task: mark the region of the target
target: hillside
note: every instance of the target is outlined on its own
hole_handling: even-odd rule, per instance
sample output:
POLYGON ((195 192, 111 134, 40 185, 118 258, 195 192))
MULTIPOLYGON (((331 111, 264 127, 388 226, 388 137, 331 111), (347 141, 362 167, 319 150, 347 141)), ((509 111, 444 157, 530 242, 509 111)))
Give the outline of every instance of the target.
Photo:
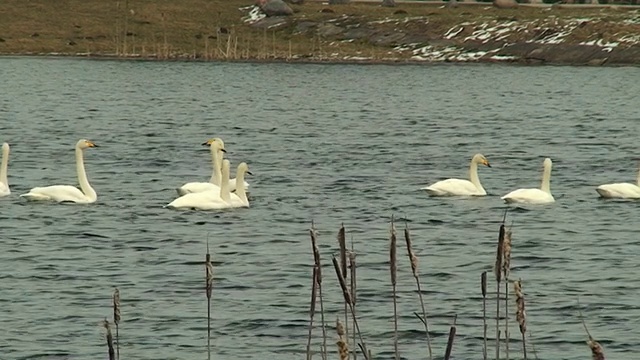
POLYGON ((435 4, 403 3, 393 8, 382 7, 375 3, 357 3, 329 6, 316 1, 308 1, 303 5, 290 5, 295 12, 292 16, 264 18, 252 1, 240 0, 135 0, 114 2, 99 0, 69 0, 53 2, 49 0, 4 0, 4 11, 0 13, 0 55, 59 55, 172 59, 281 61, 383 62, 502 61, 529 63, 585 64, 596 65, 640 64, 640 12, 634 7, 592 7, 569 5, 549 7, 522 6, 512 9, 498 9, 488 4, 460 4, 456 7, 435 4))

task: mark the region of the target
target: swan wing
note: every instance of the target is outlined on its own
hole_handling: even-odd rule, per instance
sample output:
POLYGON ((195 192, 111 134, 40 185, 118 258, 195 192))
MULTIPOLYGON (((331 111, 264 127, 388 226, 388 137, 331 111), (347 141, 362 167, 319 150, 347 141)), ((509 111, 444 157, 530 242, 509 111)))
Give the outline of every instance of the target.
POLYGON ((5 196, 10 195, 10 189, 5 183, 1 182, 0 183, 0 196, 5 196))
POLYGON ((451 178, 445 180, 439 181, 429 186, 422 188, 422 189, 427 191, 429 195, 436 196, 452 196, 459 195, 463 196, 474 195, 484 195, 484 193, 477 188, 471 181, 467 180, 451 178))
POLYGON ((518 189, 511 192, 500 198, 507 203, 519 203, 540 204, 553 202, 555 201, 552 195, 546 192, 539 189, 532 188, 528 189, 518 189))
POLYGON ((218 194, 216 197, 215 192, 205 191, 207 192, 193 193, 189 193, 177 198, 164 207, 175 209, 188 209, 206 210, 230 208, 230 205, 221 199, 218 194))
POLYGON ((209 182, 191 182, 186 184, 176 189, 176 190, 180 196, 185 195, 191 193, 196 193, 208 191, 220 192, 220 186, 216 185, 209 182))
POLYGON ((27 193, 19 196, 28 200, 37 201, 48 201, 63 202, 86 203, 93 202, 80 190, 74 186, 66 185, 52 185, 54 186, 40 187, 33 188, 27 193))
POLYGON ((601 197, 606 198, 621 198, 636 199, 640 199, 640 187, 634 184, 628 183, 614 183, 610 184, 606 184, 598 186, 596 190, 601 197))

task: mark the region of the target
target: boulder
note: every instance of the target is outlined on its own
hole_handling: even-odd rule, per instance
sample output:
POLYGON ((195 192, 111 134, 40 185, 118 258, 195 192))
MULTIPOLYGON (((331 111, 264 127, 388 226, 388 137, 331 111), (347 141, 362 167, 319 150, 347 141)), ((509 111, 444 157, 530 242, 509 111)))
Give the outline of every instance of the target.
POLYGON ((382 2, 382 6, 385 7, 395 7, 396 5, 395 0, 383 0, 382 2))
POLYGON ((518 7, 518 4, 516 0, 493 0, 493 6, 497 8, 503 9, 507 9, 514 8, 518 7))
POLYGON ((302 5, 304 2, 304 0, 289 0, 287 1, 291 4, 298 5, 302 5))
POLYGON ((336 25, 328 23, 326 23, 318 26, 317 30, 317 34, 321 37, 326 38, 331 38, 341 34, 344 32, 344 29, 336 25))
POLYGON ((258 4, 260 7, 261 11, 269 17, 278 16, 287 16, 293 14, 293 10, 282 0, 261 0, 258 4))

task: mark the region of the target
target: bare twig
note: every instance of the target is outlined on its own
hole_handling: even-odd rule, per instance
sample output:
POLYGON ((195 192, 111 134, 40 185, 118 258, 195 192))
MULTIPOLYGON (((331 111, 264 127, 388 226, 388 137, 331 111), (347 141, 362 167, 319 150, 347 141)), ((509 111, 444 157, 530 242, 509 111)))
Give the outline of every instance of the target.
POLYGON ((106 337, 108 349, 109 360, 115 360, 115 353, 113 345, 113 338, 108 320, 105 317, 103 324, 106 330, 106 337))

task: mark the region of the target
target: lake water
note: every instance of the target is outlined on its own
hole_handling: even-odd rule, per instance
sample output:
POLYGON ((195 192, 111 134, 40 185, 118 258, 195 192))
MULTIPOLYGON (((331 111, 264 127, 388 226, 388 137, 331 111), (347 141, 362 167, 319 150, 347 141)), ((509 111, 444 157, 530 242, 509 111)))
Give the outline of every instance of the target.
MULTIPOLYGON (((96 61, 71 59, 1 58, 0 140, 12 144, 9 172, 12 194, 0 200, 0 324, 0 359, 98 359, 107 357, 101 319, 112 318, 111 295, 116 285, 122 296, 121 353, 124 359, 202 359, 206 357, 206 305, 203 262, 207 238, 216 264, 212 309, 214 359, 303 359, 306 343, 312 257, 308 233, 312 219, 318 228, 325 271, 323 281, 331 358, 336 358, 334 320, 342 312, 341 294, 329 261, 337 249, 336 232, 343 221, 358 253, 358 315, 363 336, 376 359, 393 358, 393 331, 388 258, 388 226, 392 215, 409 222, 420 263, 421 279, 432 329, 434 353, 442 357, 452 316, 458 314, 458 332, 453 353, 455 359, 482 359, 480 272, 492 269, 499 224, 505 208, 499 197, 518 187, 539 187, 543 157, 553 158, 552 186, 556 204, 512 211, 508 221, 514 223, 512 279, 523 278, 531 340, 540 359, 584 359, 591 356, 578 314, 578 299, 591 332, 612 359, 635 359, 640 345, 640 246, 637 202, 601 201, 593 188, 602 183, 636 180, 640 123, 637 100, 640 87, 634 68, 600 68, 483 66, 375 66, 96 61), (219 212, 172 211, 161 207, 177 197, 174 189, 188 181, 206 181, 210 175, 209 151, 199 144, 214 136, 223 138, 233 168, 243 160, 251 166, 251 208, 219 212), (73 146, 80 137, 93 140, 101 147, 84 151, 87 170, 99 202, 89 205, 62 205, 26 202, 17 196, 35 186, 76 183, 73 146), (446 177, 465 177, 471 156, 480 151, 493 165, 478 171, 489 196, 475 199, 430 198, 419 188, 446 177)), ((420 309, 402 238, 399 240, 399 276, 400 348, 403 359, 425 359, 426 347, 421 324, 412 314, 420 309)), ((494 354, 495 323, 489 322, 490 355, 494 354)), ((511 358, 521 357, 519 340, 510 343, 511 358)), ((520 339, 511 305, 511 336, 520 339)), ((321 346, 320 328, 314 329, 313 349, 321 346)), ((489 302, 490 316, 495 312, 495 301, 489 302)))

